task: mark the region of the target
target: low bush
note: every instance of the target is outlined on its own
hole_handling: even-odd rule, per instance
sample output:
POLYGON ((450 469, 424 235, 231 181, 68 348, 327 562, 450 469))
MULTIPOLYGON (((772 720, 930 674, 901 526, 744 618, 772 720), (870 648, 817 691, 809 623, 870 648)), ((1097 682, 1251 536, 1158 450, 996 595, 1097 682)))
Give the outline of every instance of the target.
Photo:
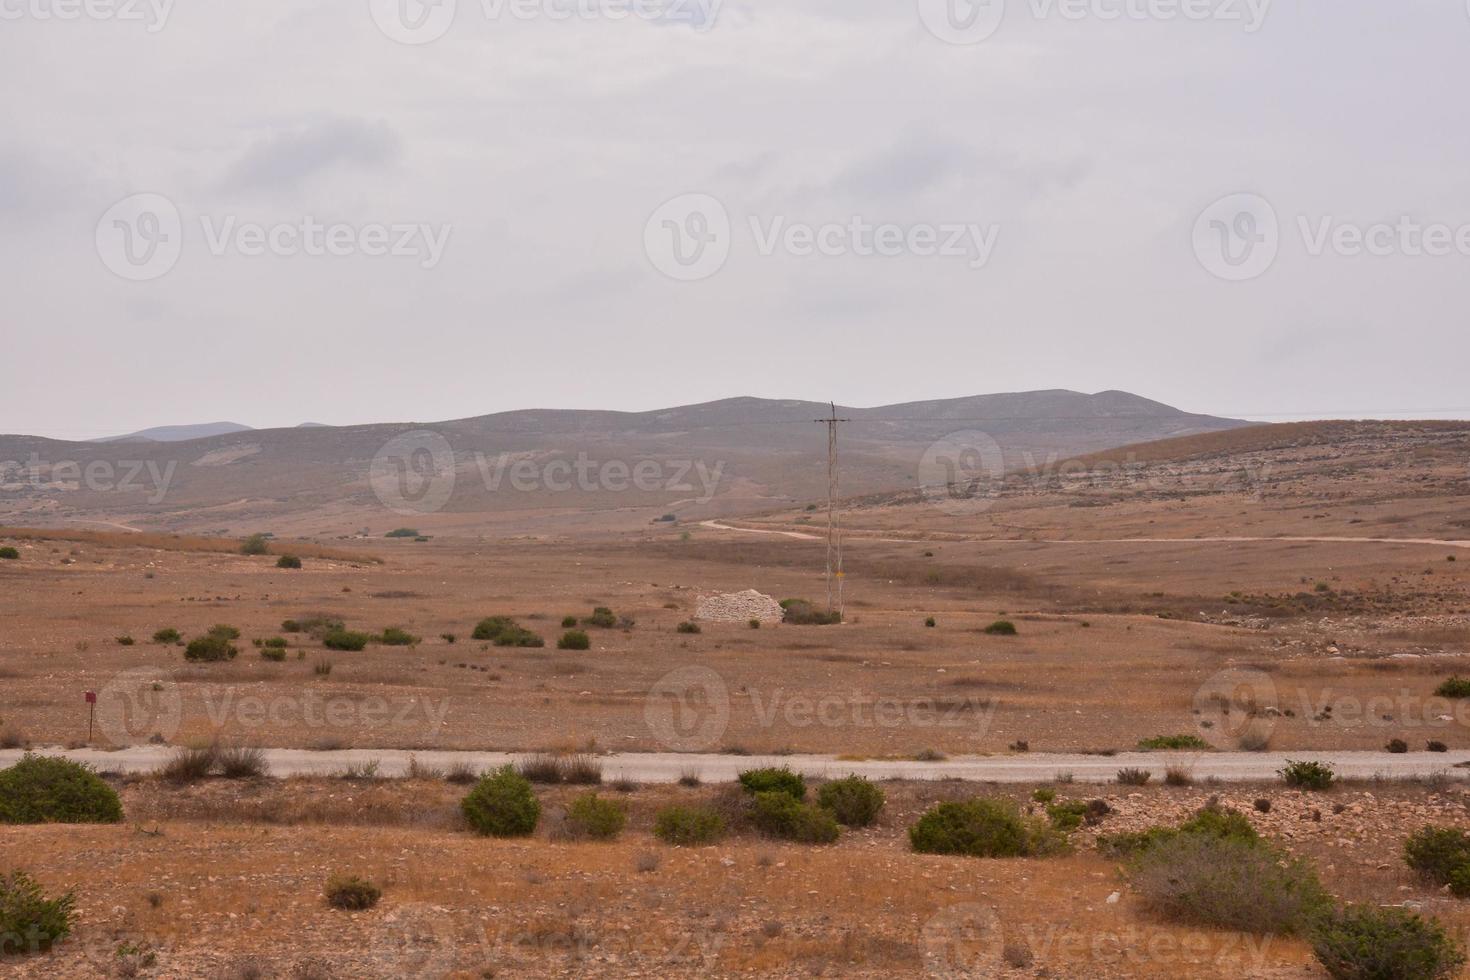
POLYGON ((375 906, 381 897, 381 889, 368 880, 356 876, 334 875, 325 884, 324 895, 327 903, 330 907, 341 910, 354 911, 366 910, 375 906))
POLYGON ((1208 748, 1208 743, 1198 736, 1191 734, 1182 734, 1178 735, 1157 736, 1141 740, 1138 744, 1138 749, 1142 751, 1157 751, 1168 750, 1173 751, 1204 750, 1208 748))
POLYGON ((841 622, 841 614, 836 611, 821 611, 808 600, 792 598, 780 601, 780 605, 784 609, 782 622, 797 625, 833 625, 841 622))
POLYGON ((1385 751, 1394 754, 1403 754, 1408 752, 1409 748, 1407 742, 1402 739, 1395 738, 1390 740, 1385 746, 1385 751))
POLYGON ((17 548, 10 546, 0 547, 0 560, 17 560, 21 557, 17 548))
POLYGON ((1308 790, 1325 790, 1330 788, 1336 780, 1335 771, 1330 765, 1314 761, 1310 762, 1288 760, 1279 773, 1288 786, 1308 790))
POLYGON ((549 754, 538 754, 524 759, 516 765, 516 772, 532 783, 551 784, 596 785, 602 782, 602 767, 593 756, 583 754, 561 755, 549 754))
POLYGON ((135 639, 130 635, 124 634, 116 637, 115 642, 122 646, 131 646, 135 645, 135 639))
POLYGON ((1211 804, 1203 808, 1177 827, 1152 827, 1141 831, 1099 836, 1097 843, 1099 851, 1112 858, 1128 858, 1135 857, 1161 843, 1182 835, 1192 835, 1232 840, 1251 846, 1260 843, 1261 839, 1247 817, 1237 811, 1211 804))
POLYGON ((234 659, 238 654, 238 649, 223 636, 211 633, 205 636, 196 638, 190 641, 185 650, 185 658, 190 661, 201 662, 220 662, 234 659))
POLYGON ((1405 908, 1359 905, 1346 907, 1327 916, 1312 930, 1311 941, 1315 955, 1329 975, 1337 980, 1438 980, 1456 975, 1466 962, 1465 951, 1436 920, 1426 920, 1405 908))
POLYGON ((68 760, 26 753, 15 765, 0 771, 0 824, 45 824, 118 823, 124 817, 118 794, 89 767, 68 760))
POLYGON ((797 842, 817 844, 834 842, 840 834, 838 823, 831 812, 817 805, 804 803, 782 790, 755 793, 750 816, 751 824, 758 830, 767 835, 797 842))
POLYGON ((264 646, 261 650, 261 655, 263 659, 273 662, 284 662, 287 657, 287 651, 283 648, 264 646))
POLYGON ((417 529, 407 528, 398 528, 386 533, 384 537, 393 539, 402 538, 416 538, 421 536, 417 529))
POLYGON ((1448 746, 1444 742, 1436 740, 1431 740, 1426 743, 1426 751, 1436 753, 1443 753, 1448 751, 1448 746))
POLYGON ((935 628, 937 625, 936 619, 933 617, 927 617, 924 621, 924 626, 927 628, 935 628))
POLYGON ((303 566, 302 561, 299 557, 290 555, 283 555, 277 560, 276 567, 280 569, 300 570, 303 566))
POLYGON ((338 628, 331 630, 323 635, 322 642, 325 647, 333 650, 354 652, 363 650, 372 638, 367 634, 338 628))
POLYGON ((978 798, 969 801, 941 803, 928 810, 908 832, 912 849, 918 853, 950 854, 980 857, 1030 857, 1058 853, 1065 849, 1065 839, 1043 821, 1023 816, 1012 802, 1006 800, 978 798))
POLYGON ((592 615, 583 620, 583 624, 603 628, 611 628, 617 625, 618 619, 609 607, 596 607, 592 615))
POLYGON ((1117 771, 1116 780, 1120 785, 1133 786, 1144 786, 1152 779, 1152 774, 1149 770, 1137 768, 1125 768, 1117 771))
POLYGON ((261 778, 268 775, 269 768, 263 749, 239 746, 220 747, 215 754, 215 766, 221 776, 227 779, 261 778))
POLYGON ((177 629, 171 628, 164 628, 155 632, 152 637, 153 643, 164 644, 174 644, 180 641, 181 635, 177 629))
POLYGON ((738 776, 739 783, 746 793, 754 794, 764 792, 782 792, 799 801, 804 800, 806 795, 806 786, 804 777, 786 767, 757 769, 741 772, 738 776))
POLYGON ((1088 805, 1082 801, 1065 801, 1047 806, 1046 810, 1048 818, 1052 826, 1059 831, 1069 833, 1081 827, 1088 812, 1088 805))
POLYGON ((421 642, 421 638, 399 628, 389 626, 381 634, 374 638, 377 643, 389 646, 413 646, 421 642))
POLYGON ((687 846, 713 843, 723 836, 725 829, 725 820, 717 811, 705 806, 670 806, 659 811, 655 816, 654 833, 659 839, 667 843, 680 846, 687 846))
POLYGON ((1470 678, 1463 678, 1456 675, 1444 681, 1436 688, 1435 693, 1438 697, 1457 699, 1470 698, 1470 678))
POLYGON ((240 630, 232 625, 224 624, 217 624, 209 630, 208 635, 218 637, 230 641, 236 640, 240 638, 241 634, 240 630))
POLYGON ((874 823, 885 804, 886 798, 882 789, 864 777, 853 775, 846 778, 830 781, 821 786, 818 792, 817 801, 820 806, 830 811, 839 823, 851 827, 866 827, 874 823))
POLYGON ((1264 842, 1200 833, 1177 833, 1153 843, 1136 857, 1129 872, 1133 887, 1149 910, 1173 922, 1251 933, 1302 933, 1331 908, 1332 902, 1309 865, 1264 842))
POLYGON ((579 796, 567 807, 566 820, 567 829, 573 837, 606 840, 616 837, 623 829, 627 820, 626 810, 616 802, 601 799, 594 791, 579 796))
POLYGON ((0 956, 30 954, 48 951, 54 943, 70 934, 74 911, 74 895, 69 892, 53 899, 47 898, 41 887, 26 872, 17 870, 0 876, 0 956))
POLYGON ((264 534, 252 534, 241 544, 241 553, 248 556, 260 556, 268 553, 268 540, 264 534))
POLYGON ((573 616, 564 616, 561 622, 562 629, 572 629, 578 625, 577 617, 573 616))
POLYGON ((997 620, 984 628, 983 632, 988 635, 1005 636, 1014 636, 1018 635, 1018 631, 1013 622, 1006 620, 997 620))
POLYGON ((1404 857, 1407 865, 1438 885, 1448 885, 1453 893, 1460 897, 1470 896, 1470 834, 1456 828, 1427 826, 1411 834, 1404 844, 1404 857))
POLYGON ((520 626, 512 618, 501 616, 493 616, 481 620, 475 627, 471 636, 477 640, 492 642, 495 646, 508 647, 544 647, 544 640, 533 632, 520 626))
POLYGON ((590 650, 590 637, 586 632, 579 630, 567 630, 558 641, 557 645, 558 649, 567 650, 590 650))
POLYGON ((177 749, 158 771, 160 777, 172 783, 187 783, 207 778, 214 768, 217 746, 185 746, 177 749))
POLYGON ((698 634, 702 632, 700 625, 691 621, 685 621, 678 624, 676 628, 677 632, 683 634, 698 634))
POLYGON ((446 643, 451 645, 457 642, 457 635, 453 633, 442 633, 440 636, 446 643))
POLYGON ((527 836, 534 832, 542 810, 528 781, 507 765, 483 777, 462 801, 461 809, 469 826, 482 835, 501 837, 527 836))

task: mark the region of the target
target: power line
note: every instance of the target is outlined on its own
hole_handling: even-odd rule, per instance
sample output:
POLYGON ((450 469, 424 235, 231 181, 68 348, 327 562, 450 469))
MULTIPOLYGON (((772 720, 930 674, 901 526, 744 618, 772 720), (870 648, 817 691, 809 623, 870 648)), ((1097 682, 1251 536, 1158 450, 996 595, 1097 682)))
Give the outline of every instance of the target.
POLYGON ((838 425, 851 420, 836 417, 835 403, 831 403, 831 414, 828 418, 813 420, 827 426, 828 438, 828 531, 827 554, 827 611, 829 615, 833 612, 834 570, 835 557, 836 609, 840 621, 843 611, 843 574, 840 531, 836 516, 836 501, 838 494, 837 439, 838 425))

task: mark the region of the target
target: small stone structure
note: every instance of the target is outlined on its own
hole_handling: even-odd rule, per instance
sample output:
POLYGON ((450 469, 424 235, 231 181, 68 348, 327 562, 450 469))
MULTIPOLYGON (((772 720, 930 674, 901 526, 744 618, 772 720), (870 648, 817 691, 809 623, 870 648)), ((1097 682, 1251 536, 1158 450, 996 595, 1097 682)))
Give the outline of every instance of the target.
POLYGON ((695 619, 710 622, 746 622, 757 619, 763 623, 777 623, 782 620, 784 612, 779 603, 771 597, 753 589, 742 592, 701 596, 698 601, 695 619))

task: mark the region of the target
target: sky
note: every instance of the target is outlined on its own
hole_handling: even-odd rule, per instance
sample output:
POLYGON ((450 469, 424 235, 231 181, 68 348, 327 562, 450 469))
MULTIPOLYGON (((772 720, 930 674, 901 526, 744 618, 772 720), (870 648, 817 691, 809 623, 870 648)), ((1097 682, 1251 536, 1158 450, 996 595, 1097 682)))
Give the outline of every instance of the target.
POLYGON ((860 406, 1028 389, 1127 390, 1192 411, 1266 419, 1342 416, 1470 417, 1470 109, 1470 11, 1463 0, 443 0, 250 0, 0 0, 0 353, 0 431, 83 440, 157 425, 229 420, 254 426, 443 420, 527 407, 643 410, 741 395, 826 400, 860 406))

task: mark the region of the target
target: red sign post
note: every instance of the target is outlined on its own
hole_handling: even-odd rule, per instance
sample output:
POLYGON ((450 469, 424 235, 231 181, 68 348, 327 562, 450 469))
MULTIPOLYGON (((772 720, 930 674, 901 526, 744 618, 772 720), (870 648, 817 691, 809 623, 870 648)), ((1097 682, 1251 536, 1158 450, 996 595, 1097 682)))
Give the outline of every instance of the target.
POLYGON ((84 694, 85 701, 89 706, 89 724, 88 745, 92 741, 95 713, 95 708, 97 701, 97 694, 93 691, 86 691, 84 694))

